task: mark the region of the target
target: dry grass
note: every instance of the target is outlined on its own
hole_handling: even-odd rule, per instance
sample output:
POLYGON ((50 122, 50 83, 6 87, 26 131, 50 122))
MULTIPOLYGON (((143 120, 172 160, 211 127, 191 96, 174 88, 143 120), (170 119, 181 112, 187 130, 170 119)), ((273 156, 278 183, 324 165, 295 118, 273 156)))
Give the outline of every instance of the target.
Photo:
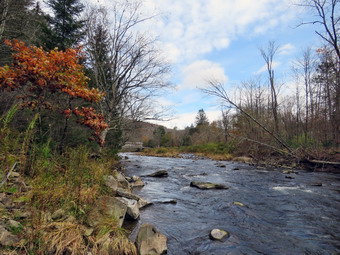
POLYGON ((75 255, 82 255, 86 253, 87 247, 84 240, 83 235, 85 230, 84 226, 76 223, 64 222, 54 222, 47 225, 43 229, 43 241, 45 245, 44 250, 51 254, 60 255, 66 254, 75 255))

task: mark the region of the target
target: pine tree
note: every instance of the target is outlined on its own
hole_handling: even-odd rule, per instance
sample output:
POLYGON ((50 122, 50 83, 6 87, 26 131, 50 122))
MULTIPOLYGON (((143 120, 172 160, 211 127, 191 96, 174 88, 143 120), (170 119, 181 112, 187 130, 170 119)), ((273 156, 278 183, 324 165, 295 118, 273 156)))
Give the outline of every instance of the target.
POLYGON ((48 0, 47 3, 53 13, 53 16, 49 15, 46 15, 47 25, 43 25, 43 29, 42 44, 46 50, 50 50, 56 48, 56 47, 60 50, 64 50, 75 46, 80 43, 84 36, 84 32, 83 29, 86 21, 80 19, 80 16, 85 6, 78 0, 48 0))
POLYGON ((203 109, 200 109, 197 114, 196 119, 196 127, 198 127, 209 124, 208 118, 207 117, 203 109))

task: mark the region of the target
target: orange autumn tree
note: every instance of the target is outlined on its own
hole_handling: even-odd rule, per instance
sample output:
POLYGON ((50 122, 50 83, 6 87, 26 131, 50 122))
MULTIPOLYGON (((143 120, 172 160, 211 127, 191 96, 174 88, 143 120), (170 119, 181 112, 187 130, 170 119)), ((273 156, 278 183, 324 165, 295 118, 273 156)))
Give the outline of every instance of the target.
POLYGON ((52 50, 48 52, 39 47, 33 46, 28 46, 23 42, 16 40, 6 40, 5 44, 12 48, 13 65, 0 67, 0 89, 4 89, 14 91, 20 91, 23 96, 19 97, 22 99, 22 107, 27 107, 33 109, 40 109, 59 110, 66 118, 70 118, 72 114, 77 117, 77 121, 93 130, 93 137, 102 147, 103 143, 100 137, 101 131, 108 127, 102 114, 97 113, 92 107, 71 108, 69 103, 63 106, 59 106, 53 105, 51 98, 52 94, 60 93, 68 96, 70 100, 80 98, 88 102, 99 102, 103 96, 103 93, 96 89, 88 87, 88 80, 83 71, 83 66, 78 62, 82 52, 78 49, 68 49, 64 51, 52 50))

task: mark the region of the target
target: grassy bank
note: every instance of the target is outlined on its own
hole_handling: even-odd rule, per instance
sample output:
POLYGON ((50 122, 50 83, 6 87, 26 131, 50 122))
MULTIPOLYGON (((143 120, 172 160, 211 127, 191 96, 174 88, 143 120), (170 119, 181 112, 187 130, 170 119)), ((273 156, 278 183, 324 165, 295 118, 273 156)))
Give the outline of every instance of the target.
POLYGON ((30 123, 25 132, 19 132, 9 126, 10 116, 5 117, 0 120, 0 230, 4 233, 0 241, 0 254, 75 254, 83 255, 89 253, 94 254, 137 254, 135 245, 128 240, 126 231, 118 226, 118 219, 101 217, 103 215, 95 215, 96 219, 100 220, 99 224, 91 226, 88 218, 91 212, 95 210, 97 198, 113 195, 105 184, 105 177, 113 173, 118 163, 112 155, 103 153, 99 156, 95 155, 87 146, 80 146, 72 148, 65 148, 61 155, 49 139, 43 142, 36 139, 35 119, 30 123))
POLYGON ((251 159, 248 157, 240 157, 232 154, 234 149, 232 144, 208 143, 210 144, 193 145, 191 146, 173 147, 147 148, 140 152, 141 155, 161 157, 181 157, 181 154, 194 154, 199 157, 203 157, 212 159, 217 160, 232 160, 245 162, 250 163, 251 159))

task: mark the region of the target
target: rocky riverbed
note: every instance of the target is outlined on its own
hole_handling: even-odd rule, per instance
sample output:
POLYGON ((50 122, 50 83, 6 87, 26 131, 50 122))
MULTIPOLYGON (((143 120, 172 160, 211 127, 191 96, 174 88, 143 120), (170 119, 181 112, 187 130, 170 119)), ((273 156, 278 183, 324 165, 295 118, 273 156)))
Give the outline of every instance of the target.
POLYGON ((188 158, 160 158, 140 156, 132 154, 122 154, 127 157, 123 162, 127 176, 144 176, 140 179, 146 185, 134 188, 134 193, 154 203, 141 211, 139 220, 135 222, 135 228, 130 237, 135 240, 140 224, 151 223, 162 233, 167 237, 169 255, 192 254, 335 254, 340 253, 340 175, 329 173, 316 173, 299 170, 275 169, 258 168, 237 162, 220 162, 204 159, 188 158), (202 189, 193 184, 217 185, 217 189, 202 189), (163 176, 151 176, 162 169, 163 176))

